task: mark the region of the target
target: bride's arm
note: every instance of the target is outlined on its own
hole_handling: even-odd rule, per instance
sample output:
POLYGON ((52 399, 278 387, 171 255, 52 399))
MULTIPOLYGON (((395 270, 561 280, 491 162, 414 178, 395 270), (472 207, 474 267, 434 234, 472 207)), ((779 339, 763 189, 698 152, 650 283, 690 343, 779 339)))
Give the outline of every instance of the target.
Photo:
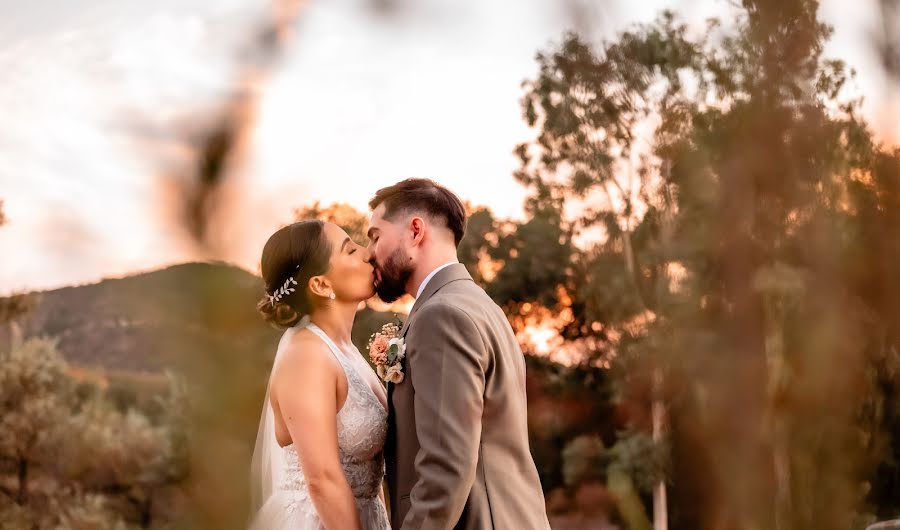
POLYGON ((311 499, 325 527, 330 530, 360 529, 361 525, 354 497, 339 460, 336 417, 339 407, 337 392, 338 377, 342 374, 331 353, 323 343, 317 339, 297 337, 297 350, 286 356, 281 363, 276 392, 280 413, 289 431, 307 482, 311 499))

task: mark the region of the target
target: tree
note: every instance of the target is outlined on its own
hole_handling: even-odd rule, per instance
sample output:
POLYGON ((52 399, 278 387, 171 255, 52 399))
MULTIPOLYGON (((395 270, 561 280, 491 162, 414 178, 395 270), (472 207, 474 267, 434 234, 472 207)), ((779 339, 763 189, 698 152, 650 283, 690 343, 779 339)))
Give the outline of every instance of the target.
POLYGON ((164 415, 155 423, 136 409, 118 410, 117 405, 103 394, 82 405, 82 409, 65 423, 65 428, 58 431, 58 456, 55 460, 55 467, 59 476, 90 491, 106 495, 124 495, 136 510, 141 527, 148 528, 153 519, 155 495, 164 488, 176 484, 186 477, 188 472, 188 456, 186 402, 186 393, 180 380, 170 374, 170 385, 167 394, 159 397, 164 415))
POLYGON ((489 251, 490 257, 500 263, 501 267, 487 287, 487 293, 506 307, 513 307, 528 302, 535 302, 545 307, 553 308, 559 306, 561 302, 559 291, 567 282, 572 255, 571 235, 563 227, 560 211, 548 208, 533 212, 531 218, 520 224, 513 224, 500 234, 497 245, 489 251))
POLYGON ((66 364, 59 353, 54 340, 33 338, 6 351, 0 352, 0 440, 0 457, 12 460, 15 464, 18 483, 16 497, 19 504, 27 502, 29 470, 40 459, 41 451, 46 450, 51 430, 66 418, 69 382, 66 372, 66 364))
MULTIPOLYGON (((538 55, 539 75, 526 84, 522 115, 537 132, 536 139, 516 148, 522 164, 516 178, 530 189, 529 205, 553 204, 566 215, 575 238, 598 228, 602 236, 596 245, 575 250, 565 283, 573 318, 564 330, 571 337, 592 335, 611 346, 623 398, 649 411, 651 402, 664 398, 670 415, 674 489, 673 523, 682 527, 848 528, 867 507, 858 482, 873 477, 872 441, 885 435, 885 416, 872 417, 872 400, 897 364, 898 303, 886 295, 898 282, 882 265, 895 261, 900 244, 896 233, 899 153, 879 147, 858 115, 859 101, 845 96, 850 73, 843 63, 820 57, 829 29, 817 19, 817 1, 743 1, 732 31, 712 22, 704 35, 694 36, 668 12, 655 23, 628 31, 596 49, 572 33, 556 48, 538 55), (814 410, 832 410, 827 418, 814 410)), ((897 509, 896 501, 881 492, 877 511, 897 509)), ((648 413, 633 418, 639 428, 649 429, 648 413)))
POLYGON ((310 205, 301 207, 294 210, 294 216, 296 220, 315 219, 334 223, 344 229, 353 241, 359 244, 366 244, 368 221, 366 215, 347 204, 337 203, 322 207, 321 202, 317 201, 310 205))
POLYGON ((19 319, 30 312, 37 304, 39 299, 39 295, 18 293, 0 299, 0 325, 6 324, 9 328, 10 344, 10 348, 21 342, 21 330, 17 321, 19 319))
POLYGON ((575 438, 565 446, 562 452, 562 472, 565 484, 570 487, 577 485, 583 481, 594 480, 600 480, 604 478, 603 468, 605 468, 606 450, 600 437, 596 435, 583 435, 575 438))
POLYGON ((496 271, 491 261, 490 250, 496 243, 498 223, 489 208, 466 204, 467 214, 467 223, 466 232, 457 249, 457 254, 460 262, 466 265, 467 269, 477 283, 484 286, 493 278, 496 271))
MULTIPOLYGON (((0 299, 0 325, 7 324, 10 329, 10 348, 20 340, 21 333, 16 320, 30 311, 36 304, 37 299, 34 295, 18 294, 13 295, 0 299)), ((3 226, 7 221, 3 209, 3 201, 0 199, 0 226, 3 226)))

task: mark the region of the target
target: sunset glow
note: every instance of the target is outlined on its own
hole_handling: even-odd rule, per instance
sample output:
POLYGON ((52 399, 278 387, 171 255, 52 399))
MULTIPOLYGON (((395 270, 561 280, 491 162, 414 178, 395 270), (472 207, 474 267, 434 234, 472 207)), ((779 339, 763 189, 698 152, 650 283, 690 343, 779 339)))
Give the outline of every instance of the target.
MULTIPOLYGON (((0 293, 89 282, 194 259, 219 258, 255 272, 261 246, 273 229, 292 220, 292 209, 315 201, 344 202, 362 210, 376 188, 411 175, 436 178, 473 204, 489 206, 498 217, 521 217, 525 191, 511 179, 517 164, 511 149, 532 135, 520 116, 521 81, 535 74, 534 52, 561 37, 561 28, 577 26, 605 38, 633 23, 651 21, 662 8, 673 7, 698 28, 707 16, 728 14, 728 5, 712 0, 693 2, 656 1, 628 7, 613 2, 607 10, 590 10, 597 20, 575 20, 563 6, 549 1, 478 3, 460 10, 454 23, 445 25, 442 13, 455 4, 435 0, 404 14, 373 15, 349 2, 286 2, 280 21, 299 16, 291 31, 282 22, 278 32, 290 45, 270 73, 241 72, 234 59, 254 35, 254 23, 272 15, 265 8, 237 0, 210 3, 161 2, 139 8, 96 0, 79 6, 78 13, 42 19, 46 10, 36 3, 0 23, 0 65, 10 81, 0 88, 0 103, 6 124, 0 138, 0 192, 8 222, 0 231, 0 248, 16 250, 0 263, 0 293), (202 132, 208 112, 230 102, 236 85, 255 91, 258 99, 233 112, 246 123, 245 148, 220 192, 213 253, 192 243, 173 198, 184 191, 183 177, 197 148, 190 131, 202 132)), ((848 12, 838 0, 824 1, 821 15, 836 28, 825 55, 845 58, 857 71, 857 85, 874 128, 887 143, 900 139, 900 111, 867 38, 877 14, 873 2, 861 2, 848 12)))

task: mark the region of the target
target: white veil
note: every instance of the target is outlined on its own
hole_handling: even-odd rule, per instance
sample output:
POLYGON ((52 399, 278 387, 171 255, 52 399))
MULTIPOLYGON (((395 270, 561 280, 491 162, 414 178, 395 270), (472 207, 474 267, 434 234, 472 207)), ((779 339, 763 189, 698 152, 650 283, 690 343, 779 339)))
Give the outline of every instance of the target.
MULTIPOLYGON (((266 520, 262 509, 273 493, 277 485, 283 477, 286 470, 286 463, 284 457, 284 452, 278 443, 275 433, 274 413, 269 397, 268 384, 252 459, 250 474, 250 528, 266 529, 271 527, 266 520)), ((308 325, 309 321, 308 317, 304 317, 299 323, 285 331, 279 343, 272 367, 273 374, 282 354, 294 333, 308 325)))

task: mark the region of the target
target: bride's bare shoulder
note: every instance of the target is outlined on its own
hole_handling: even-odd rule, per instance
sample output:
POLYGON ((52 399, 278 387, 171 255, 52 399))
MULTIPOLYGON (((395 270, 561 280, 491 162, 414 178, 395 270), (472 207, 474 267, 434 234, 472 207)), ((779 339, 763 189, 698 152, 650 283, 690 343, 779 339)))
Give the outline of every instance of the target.
POLYGON ((344 388, 340 376, 342 369, 325 342, 308 330, 302 329, 293 332, 281 346, 270 380, 269 392, 276 415, 284 421, 284 413, 288 418, 319 410, 327 410, 335 400, 335 392, 344 388))
POLYGON ((331 370, 335 368, 336 362, 327 344, 319 337, 308 329, 300 329, 292 334, 285 346, 285 350, 282 355, 284 359, 278 363, 290 370, 301 368, 307 371, 314 371, 324 369, 331 370))

